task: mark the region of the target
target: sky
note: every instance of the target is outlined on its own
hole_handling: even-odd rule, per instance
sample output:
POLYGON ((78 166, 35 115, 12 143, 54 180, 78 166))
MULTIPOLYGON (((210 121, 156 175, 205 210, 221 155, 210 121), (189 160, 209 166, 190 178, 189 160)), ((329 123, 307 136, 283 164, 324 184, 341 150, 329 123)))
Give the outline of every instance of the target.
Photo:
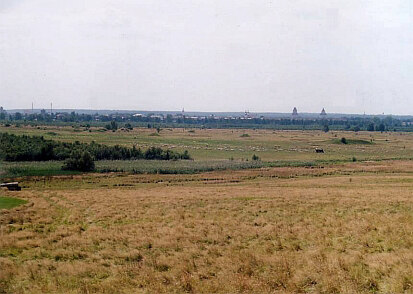
POLYGON ((54 108, 89 109, 148 110, 222 111, 289 112, 296 106, 299 112, 320 112, 323 107, 329 112, 341 113, 394 114, 413 114, 413 0, 147 0, 0 0, 0 105, 7 109, 30 109, 33 101, 35 108, 49 108, 52 101, 54 108))

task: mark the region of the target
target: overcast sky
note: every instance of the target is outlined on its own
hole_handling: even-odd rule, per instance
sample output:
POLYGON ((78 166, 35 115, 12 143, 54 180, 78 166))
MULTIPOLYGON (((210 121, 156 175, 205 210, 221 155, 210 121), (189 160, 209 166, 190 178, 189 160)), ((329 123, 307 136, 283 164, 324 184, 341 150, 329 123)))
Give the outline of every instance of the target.
POLYGON ((290 112, 295 105, 301 112, 319 112, 323 106, 328 112, 413 114, 413 0, 144 0, 0 0, 0 104, 6 108, 30 108, 33 101, 35 108, 50 107, 50 101, 57 108, 168 110, 213 111, 290 112))

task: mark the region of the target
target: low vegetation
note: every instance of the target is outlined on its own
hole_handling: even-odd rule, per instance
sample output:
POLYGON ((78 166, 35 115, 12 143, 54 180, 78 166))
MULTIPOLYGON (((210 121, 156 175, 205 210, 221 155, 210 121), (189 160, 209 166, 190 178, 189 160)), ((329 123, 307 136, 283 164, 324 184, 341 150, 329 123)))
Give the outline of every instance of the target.
MULTIPOLYGON (((239 170, 255 168, 274 167, 284 167, 288 166, 295 167, 300 167, 304 166, 311 167, 328 163, 323 161, 281 161, 271 162, 247 160, 242 161, 238 160, 221 160, 199 161, 186 160, 182 161, 141 160, 103 160, 101 161, 96 161, 94 171, 100 173, 118 172, 134 174, 192 174, 222 170, 239 170)), ((60 169, 64 165, 64 161, 46 161, 44 162, 5 162, 0 165, 0 178, 9 179, 33 176, 44 176, 49 177, 55 175, 71 175, 80 173, 76 170, 60 169)))
MULTIPOLYGON (((77 176, 26 179, 19 197, 31 203, 21 208, 3 211, 0 215, 0 289, 6 293, 273 293, 411 293, 413 289, 413 218, 412 177, 413 161, 388 162, 351 164, 308 168, 289 167, 236 171, 224 171, 193 175, 162 175, 88 174, 77 176)), ((1 191, 9 197, 17 192, 1 191)))
POLYGON ((68 170, 81 171, 85 172, 92 171, 95 169, 95 164, 92 157, 89 152, 85 151, 82 153, 76 151, 71 154, 71 156, 67 159, 66 159, 62 168, 64 170, 68 170))
POLYGON ((27 203, 27 201, 25 200, 20 199, 12 197, 1 197, 0 195, 0 209, 10 209, 21 205, 27 203))
POLYGON ((334 143, 339 144, 345 144, 362 145, 370 145, 374 143, 371 141, 360 139, 348 139, 344 137, 343 137, 339 140, 335 139, 334 142, 334 143))
POLYGON ((90 154, 96 160, 125 160, 136 159, 159 160, 167 160, 192 159, 187 151, 180 153, 175 151, 167 150, 157 147, 152 147, 144 151, 134 146, 131 148, 119 145, 109 146, 92 142, 89 144, 77 141, 72 143, 45 139, 43 136, 28 136, 24 135, 20 136, 6 133, 0 133, 0 160, 11 161, 38 161, 61 160, 65 160, 78 153, 82 154, 86 152, 90 154))
POLYGON ((195 133, 184 129, 162 129, 154 133, 154 127, 129 129, 119 126, 110 130, 85 126, 63 127, 31 127, 20 125, 8 127, 0 142, 0 158, 42 161, 0 161, 0 177, 5 181, 17 178, 22 188, 19 192, 0 190, 0 197, 13 197, 12 203, 20 207, 4 206, 0 214, 0 293, 320 293, 409 293, 413 291, 413 234, 412 162, 413 135, 409 133, 326 132, 248 130, 250 138, 241 137, 247 130, 219 130, 197 129, 195 133), (189 158, 188 149, 194 160, 167 160, 189 158), (316 148, 326 150, 321 154, 314 152, 316 148), (103 160, 123 158, 127 160, 103 160))

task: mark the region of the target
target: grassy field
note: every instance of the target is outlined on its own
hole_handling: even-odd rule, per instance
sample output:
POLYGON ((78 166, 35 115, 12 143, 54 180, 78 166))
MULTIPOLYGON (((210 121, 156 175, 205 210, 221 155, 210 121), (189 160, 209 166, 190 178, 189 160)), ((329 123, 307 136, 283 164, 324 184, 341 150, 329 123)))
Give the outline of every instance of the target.
POLYGON ((400 159, 413 159, 413 133, 345 132, 295 131, 247 130, 192 129, 163 129, 158 135, 154 129, 141 128, 130 131, 102 132, 94 128, 90 131, 68 127, 0 127, 0 132, 7 132, 16 134, 43 135, 45 138, 69 142, 77 141, 84 142, 97 141, 95 142, 111 145, 118 144, 129 146, 136 145, 144 149, 150 146, 155 146, 180 151, 188 150, 196 161, 217 160, 227 160, 231 158, 235 160, 242 160, 251 159, 252 155, 256 154, 264 161, 313 161, 317 160, 332 161, 347 161, 355 157, 359 160, 400 159), (317 154, 313 151, 316 147, 325 149, 325 154, 317 154), (346 137, 349 144, 340 144, 340 138, 346 137))
POLYGON ((0 191, 3 196, 17 196, 29 202, 21 207, 2 211, 0 218, 0 287, 4 293, 211 293, 257 292, 300 293, 413 293, 413 161, 385 161, 365 163, 358 162, 332 166, 264 168, 251 170, 225 171, 186 175, 159 175, 118 173, 75 175, 46 178, 32 178, 24 180, 22 192, 0 191))
MULTIPOLYGON (((123 172, 137 174, 149 173, 150 174, 191 174, 219 170, 236 170, 266 167, 299 166, 314 166, 325 163, 324 161, 316 161, 312 162, 300 161, 275 161, 271 162, 261 161, 219 160, 207 160, 199 161, 185 160, 175 161, 153 160, 119 160, 115 161, 104 160, 96 162, 96 172, 102 173, 113 172, 123 172)), ((45 162, 2 162, 0 169, 0 179, 11 179, 30 176, 44 176, 63 175, 80 174, 80 172, 63 170, 61 168, 64 162, 58 161, 49 161, 45 162)))
POLYGON ((23 189, 19 193, 0 189, 0 201, 9 197, 22 199, 18 207, 0 206, 0 293, 302 293, 413 293, 413 159, 413 133, 395 133, 241 130, 164 129, 158 134, 152 129, 135 129, 131 131, 102 132, 98 129, 86 130, 68 127, 0 127, 0 132, 45 136, 49 139, 71 142, 76 141, 146 147, 155 146, 179 151, 188 150, 194 159, 189 161, 96 161, 96 173, 81 174, 61 170, 62 162, 0 162, 0 179, 17 178, 23 189), (325 154, 316 154, 314 148, 324 148, 325 154), (252 154, 258 155, 262 160, 251 161, 252 154))
MULTIPOLYGON (((85 142, 94 141, 109 145, 119 144, 130 147, 136 145, 144 149, 153 146, 175 150, 182 152, 188 149, 194 161, 102 161, 96 163, 98 172, 121 171, 132 173, 177 173, 186 174, 228 169, 233 170, 250 168, 282 166, 304 166, 334 164, 352 161, 372 161, 406 159, 413 159, 413 133, 343 132, 295 131, 250 130, 164 129, 158 134, 154 129, 143 128, 136 128, 132 131, 119 130, 115 132, 103 132, 97 128, 92 128, 91 131, 77 128, 52 126, 44 127, 7 127, 1 126, 0 132, 6 132, 22 135, 41 135, 48 139, 70 142, 78 141, 85 142), (326 153, 320 154, 315 152, 315 148, 323 148, 326 153), (257 162, 252 162, 251 159, 254 154, 261 159, 257 162), (346 144, 341 143, 344 136, 346 144)), ((43 176, 77 174, 61 170, 62 162, 17 162, 10 163, 0 161, 0 178, 12 178, 28 176, 43 176)))

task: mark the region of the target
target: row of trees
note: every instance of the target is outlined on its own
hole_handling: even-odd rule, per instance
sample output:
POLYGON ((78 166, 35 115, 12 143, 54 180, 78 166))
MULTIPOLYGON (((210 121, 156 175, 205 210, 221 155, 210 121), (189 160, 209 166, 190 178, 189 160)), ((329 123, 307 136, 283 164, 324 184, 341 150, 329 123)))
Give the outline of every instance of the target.
POLYGON ((120 114, 101 115, 79 114, 74 112, 53 114, 44 112, 35 114, 25 114, 19 113, 9 114, 1 111, 0 120, 9 122, 13 121, 18 122, 68 123, 72 122, 104 126, 106 129, 115 131, 119 128, 124 127, 128 129, 132 129, 133 125, 184 126, 192 127, 221 128, 276 128, 289 129, 324 129, 326 125, 333 129, 340 129, 357 131, 361 130, 376 131, 413 129, 410 125, 413 121, 409 119, 396 118, 391 116, 383 117, 373 117, 369 116, 365 117, 321 118, 269 118, 265 117, 246 119, 240 118, 206 117, 194 118, 182 116, 177 117, 169 114, 164 117, 156 116, 134 116, 130 113, 120 114))
POLYGON ((45 137, 35 136, 21 136, 5 133, 0 133, 0 160, 11 161, 35 161, 64 160, 70 158, 73 153, 83 154, 85 152, 89 153, 94 160, 130 160, 134 159, 165 160, 192 159, 187 151, 181 153, 156 147, 152 147, 144 151, 134 146, 131 148, 119 145, 109 146, 93 142, 89 144, 77 142, 71 143, 43 139, 45 137))

